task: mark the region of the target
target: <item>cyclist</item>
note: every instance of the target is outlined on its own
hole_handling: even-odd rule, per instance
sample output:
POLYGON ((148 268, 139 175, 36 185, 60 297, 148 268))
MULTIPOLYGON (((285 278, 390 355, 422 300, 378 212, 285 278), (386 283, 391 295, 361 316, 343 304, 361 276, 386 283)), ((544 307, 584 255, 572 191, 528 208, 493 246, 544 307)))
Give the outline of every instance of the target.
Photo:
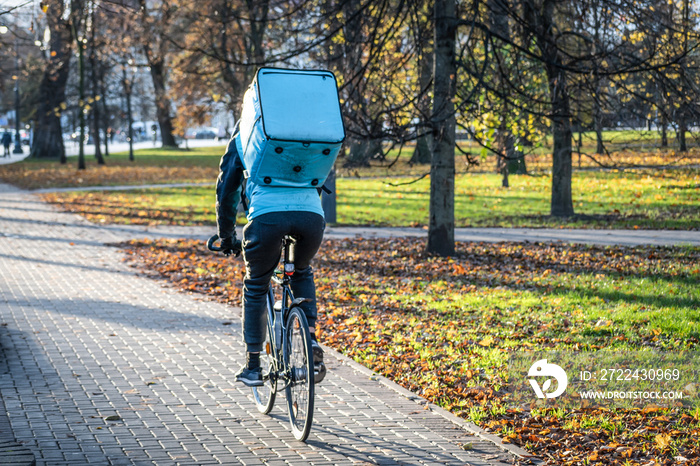
POLYGON ((250 179, 244 183, 244 168, 240 156, 243 152, 239 132, 236 127, 221 161, 216 190, 216 207, 218 235, 225 255, 240 254, 242 248, 246 269, 243 288, 243 334, 246 347, 246 363, 236 375, 237 380, 249 386, 263 386, 260 356, 265 338, 267 316, 265 306, 271 278, 279 262, 282 242, 285 235, 292 235, 297 238, 295 250, 295 272, 291 279, 291 287, 295 296, 310 299, 301 305, 308 322, 312 340, 313 357, 317 375, 315 380, 319 383, 325 373, 323 365, 323 351, 316 339, 315 328, 317 317, 316 293, 311 263, 321 244, 325 227, 324 215, 319 194, 316 188, 301 188, 273 187, 256 184, 250 179), (238 242, 235 230, 235 221, 239 203, 242 198, 248 221, 244 228, 242 245, 238 242))

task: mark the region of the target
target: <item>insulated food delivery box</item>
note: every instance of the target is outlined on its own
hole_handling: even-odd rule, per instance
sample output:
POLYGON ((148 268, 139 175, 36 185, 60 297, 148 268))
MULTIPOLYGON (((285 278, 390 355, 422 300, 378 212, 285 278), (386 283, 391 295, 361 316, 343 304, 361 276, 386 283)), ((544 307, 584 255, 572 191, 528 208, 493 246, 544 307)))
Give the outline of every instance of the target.
POLYGON ((242 159, 248 178, 261 185, 308 188, 322 186, 332 168, 345 137, 345 132, 341 114, 336 80, 331 72, 319 70, 297 70, 270 68, 260 68, 244 96, 240 125, 240 136, 243 150, 242 159))

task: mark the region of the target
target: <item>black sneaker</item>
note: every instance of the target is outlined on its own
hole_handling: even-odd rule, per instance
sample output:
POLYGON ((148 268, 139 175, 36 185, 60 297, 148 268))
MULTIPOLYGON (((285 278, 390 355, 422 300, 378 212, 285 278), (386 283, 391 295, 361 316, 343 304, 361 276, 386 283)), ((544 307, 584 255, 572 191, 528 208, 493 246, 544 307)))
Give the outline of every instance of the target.
POLYGON ((312 340, 312 347, 314 367, 314 383, 320 383, 324 379, 327 371, 325 365, 323 361, 323 350, 319 344, 316 340, 312 340))
POLYGON ((246 385, 251 387, 256 386, 263 386, 264 384, 262 374, 262 368, 258 367, 253 369, 249 369, 246 365, 236 374, 236 380, 242 382, 246 385))

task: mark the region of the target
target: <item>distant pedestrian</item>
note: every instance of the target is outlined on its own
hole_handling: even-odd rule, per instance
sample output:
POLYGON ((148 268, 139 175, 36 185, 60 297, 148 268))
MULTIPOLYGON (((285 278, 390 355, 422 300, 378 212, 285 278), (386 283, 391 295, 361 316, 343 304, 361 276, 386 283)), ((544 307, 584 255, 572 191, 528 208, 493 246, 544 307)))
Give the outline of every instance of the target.
POLYGON ((4 148, 4 153, 3 157, 11 156, 10 155, 10 146, 12 142, 12 138, 9 132, 5 131, 2 136, 2 137, 1 141, 4 148))

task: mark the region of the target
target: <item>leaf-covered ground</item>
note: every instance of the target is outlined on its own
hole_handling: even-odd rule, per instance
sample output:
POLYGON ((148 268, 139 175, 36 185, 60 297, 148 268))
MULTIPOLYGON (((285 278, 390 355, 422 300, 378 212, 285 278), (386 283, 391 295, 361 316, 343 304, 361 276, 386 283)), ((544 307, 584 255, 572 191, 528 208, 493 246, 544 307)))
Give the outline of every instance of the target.
MULTIPOLYGON (((672 351, 697 348, 700 335, 700 248, 604 247, 542 243, 459 243, 456 257, 446 259, 424 256, 424 241, 412 239, 350 239, 325 242, 314 266, 321 312, 319 330, 322 341, 411 390, 543 458, 549 465, 651 465, 700 464, 700 410, 652 405, 627 410, 596 408, 511 410, 504 405, 501 383, 506 357, 514 352, 548 348, 588 351, 604 347, 624 349, 654 348, 672 351)), ((134 241, 123 245, 136 266, 153 276, 166 279, 183 291, 206 294, 229 304, 240 305, 243 262, 212 255, 199 242, 184 240, 134 241)))

